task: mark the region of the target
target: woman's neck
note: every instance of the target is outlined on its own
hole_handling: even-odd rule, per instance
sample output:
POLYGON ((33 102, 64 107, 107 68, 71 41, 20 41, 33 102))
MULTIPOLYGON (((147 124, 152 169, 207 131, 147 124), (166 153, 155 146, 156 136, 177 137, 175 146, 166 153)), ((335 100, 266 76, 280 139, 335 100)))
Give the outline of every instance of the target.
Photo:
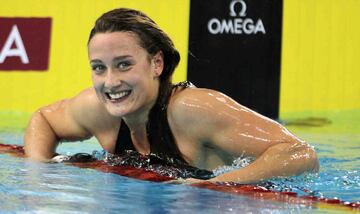
POLYGON ((145 155, 150 153, 150 143, 148 138, 147 127, 150 112, 154 105, 155 105, 156 99, 155 99, 147 105, 144 105, 143 108, 139 109, 135 112, 129 115, 127 115, 122 118, 123 122, 125 122, 128 127, 130 131, 131 138, 133 145, 138 152, 145 155))
POLYGON ((134 147, 138 152, 144 155, 150 153, 150 145, 149 141, 147 137, 147 127, 148 115, 148 111, 141 114, 139 114, 139 113, 133 116, 127 116, 122 118, 128 127, 130 131, 131 140, 134 147))
POLYGON ((158 85, 156 91, 151 99, 148 103, 146 103, 140 108, 134 112, 130 114, 123 117, 122 118, 125 122, 129 128, 131 132, 135 132, 138 130, 140 130, 145 127, 145 129, 148 122, 150 112, 156 103, 159 95, 159 89, 160 85, 158 85))

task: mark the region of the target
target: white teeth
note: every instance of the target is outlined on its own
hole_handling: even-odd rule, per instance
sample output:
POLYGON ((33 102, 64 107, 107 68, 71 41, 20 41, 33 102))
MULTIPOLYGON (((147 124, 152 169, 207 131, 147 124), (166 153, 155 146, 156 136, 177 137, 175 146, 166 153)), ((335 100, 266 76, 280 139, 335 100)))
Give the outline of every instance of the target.
POLYGON ((115 99, 119 99, 129 94, 131 92, 129 91, 121 91, 123 92, 113 93, 108 93, 108 94, 110 98, 110 99, 115 100, 115 99))

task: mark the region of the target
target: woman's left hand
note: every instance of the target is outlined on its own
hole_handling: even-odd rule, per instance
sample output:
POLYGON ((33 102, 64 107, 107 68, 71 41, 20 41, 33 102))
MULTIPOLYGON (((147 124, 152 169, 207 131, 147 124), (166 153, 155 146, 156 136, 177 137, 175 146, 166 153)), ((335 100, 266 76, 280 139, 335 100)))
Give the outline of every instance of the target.
POLYGON ((175 184, 188 184, 188 185, 204 182, 206 182, 206 180, 197 179, 193 178, 189 178, 185 179, 181 179, 171 180, 164 183, 175 184))
POLYGON ((188 178, 184 180, 185 182, 183 183, 188 184, 192 184, 206 182, 206 180, 197 179, 193 178, 188 178))

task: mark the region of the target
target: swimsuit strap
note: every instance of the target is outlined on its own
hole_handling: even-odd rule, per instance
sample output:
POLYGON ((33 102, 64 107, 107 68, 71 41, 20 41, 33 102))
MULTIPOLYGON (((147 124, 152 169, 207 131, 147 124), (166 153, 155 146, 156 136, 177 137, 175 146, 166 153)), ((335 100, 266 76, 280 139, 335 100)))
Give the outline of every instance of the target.
POLYGON ((125 122, 122 120, 117 138, 115 150, 115 154, 120 154, 127 150, 131 150, 136 151, 135 147, 133 145, 129 129, 125 122))
POLYGON ((194 83, 193 85, 190 81, 182 81, 184 82, 180 82, 174 85, 173 84, 173 88, 181 87, 182 88, 194 87, 194 83))

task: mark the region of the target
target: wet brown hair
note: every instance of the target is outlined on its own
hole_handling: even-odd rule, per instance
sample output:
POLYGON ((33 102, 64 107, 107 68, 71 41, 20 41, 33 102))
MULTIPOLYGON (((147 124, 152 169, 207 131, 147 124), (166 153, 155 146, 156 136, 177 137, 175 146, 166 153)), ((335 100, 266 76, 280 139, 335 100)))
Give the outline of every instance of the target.
POLYGON ((146 50, 150 56, 153 56, 160 51, 162 51, 164 58, 164 69, 160 76, 160 84, 158 96, 155 104, 150 111, 147 126, 147 133, 150 144, 151 152, 168 156, 168 157, 178 159, 186 163, 181 154, 175 142, 175 140, 168 123, 167 116, 167 107, 173 88, 171 81, 172 75, 180 60, 180 55, 169 36, 163 31, 159 27, 152 19, 142 12, 133 9, 123 8, 118 8, 105 13, 96 20, 95 25, 91 31, 88 42, 98 33, 117 32, 130 32, 134 33, 138 36, 140 46, 146 50))

